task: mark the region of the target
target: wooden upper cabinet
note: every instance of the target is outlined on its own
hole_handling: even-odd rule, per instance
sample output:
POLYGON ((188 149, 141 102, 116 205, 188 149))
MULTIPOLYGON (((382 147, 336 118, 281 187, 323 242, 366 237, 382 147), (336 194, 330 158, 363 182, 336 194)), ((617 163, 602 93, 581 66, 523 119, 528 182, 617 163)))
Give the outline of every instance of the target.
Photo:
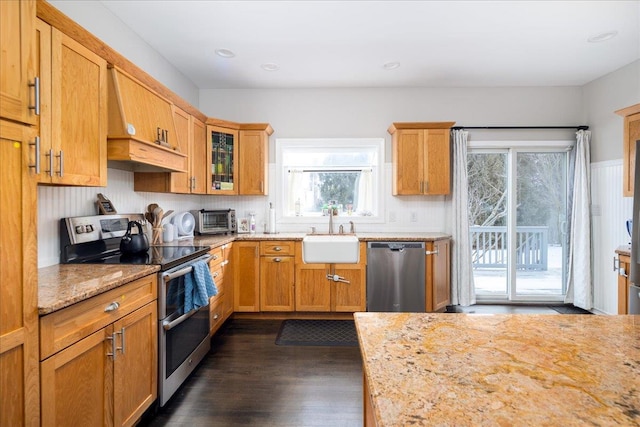
POLYGON ((37 101, 36 93, 39 89, 36 85, 36 71, 34 61, 35 48, 34 33, 36 10, 36 0, 1 0, 0 5, 0 49, 2 56, 0 67, 0 117, 18 122, 29 124, 35 124, 36 114, 35 106, 37 101))
POLYGON ((239 167, 239 195, 268 195, 268 170, 269 136, 274 132, 269 124, 256 124, 254 125, 241 125, 239 133, 239 153, 238 157, 239 167))
POLYGON ((191 181, 191 194, 207 194, 207 173, 208 169, 207 154, 207 134, 206 125, 201 121, 192 116, 192 137, 193 141, 190 159, 191 181))
MULTIPOLYGON (((193 132, 191 117, 188 113, 172 104, 174 125, 176 132, 176 140, 177 150, 191 157, 191 150, 193 143, 193 132)), ((188 167, 186 172, 177 172, 171 173, 171 183, 172 185, 171 192, 180 193, 190 193, 191 189, 191 177, 190 168, 188 167)))
POLYGON ((127 169, 145 172, 188 172, 188 152, 184 152, 178 137, 174 120, 174 111, 171 103, 125 72, 113 66, 109 73, 109 86, 108 159, 112 161, 129 162, 127 169))
POLYGON ((393 123, 388 130, 392 138, 393 195, 446 195, 451 193, 451 168, 450 129, 456 122, 422 122, 418 123, 393 123))
POLYGON ((37 44, 36 63, 40 77, 40 115, 36 121, 40 141, 31 149, 29 162, 31 166, 30 170, 36 175, 38 182, 52 184, 94 186, 106 186, 107 180, 106 138, 107 134, 107 62, 61 32, 40 20, 37 20, 35 33, 37 44))
POLYGON ((633 197, 634 189, 635 166, 636 146, 636 141, 640 141, 640 103, 614 112, 624 118, 623 131, 623 196, 629 197, 633 197))
POLYGON ((238 167, 237 160, 239 131, 236 129, 212 125, 207 125, 207 157, 208 163, 207 190, 207 194, 232 195, 238 195, 237 171, 238 167))

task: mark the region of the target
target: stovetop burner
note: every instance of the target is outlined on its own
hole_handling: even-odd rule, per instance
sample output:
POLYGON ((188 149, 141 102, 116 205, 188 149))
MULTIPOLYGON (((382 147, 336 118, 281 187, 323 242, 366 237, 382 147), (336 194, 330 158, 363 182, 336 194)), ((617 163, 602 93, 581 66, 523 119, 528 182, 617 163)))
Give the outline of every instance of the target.
POLYGON ((76 263, 93 264, 125 264, 160 265, 163 271, 187 262, 207 253, 211 249, 207 246, 198 246, 184 242, 180 245, 172 246, 153 246, 146 252, 138 254, 124 254, 120 252, 119 247, 121 239, 127 228, 127 223, 132 220, 144 221, 142 214, 118 214, 112 215, 64 218, 60 222, 60 250, 62 264, 76 263))
POLYGON ((81 260, 71 261, 71 263, 102 264, 128 264, 151 265, 160 265, 162 270, 166 270, 178 265, 196 258, 207 253, 211 249, 207 246, 182 245, 184 246, 153 246, 148 251, 137 254, 125 254, 118 252, 95 258, 85 258, 81 260))

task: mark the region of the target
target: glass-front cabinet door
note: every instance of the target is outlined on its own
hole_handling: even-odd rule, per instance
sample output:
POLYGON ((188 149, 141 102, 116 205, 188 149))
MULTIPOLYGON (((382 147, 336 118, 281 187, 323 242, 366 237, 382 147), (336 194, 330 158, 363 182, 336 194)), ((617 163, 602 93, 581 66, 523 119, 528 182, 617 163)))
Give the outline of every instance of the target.
POLYGON ((238 135, 237 130, 208 125, 207 128, 209 149, 208 147, 209 171, 208 194, 238 194, 238 190, 236 164, 236 159, 238 135))

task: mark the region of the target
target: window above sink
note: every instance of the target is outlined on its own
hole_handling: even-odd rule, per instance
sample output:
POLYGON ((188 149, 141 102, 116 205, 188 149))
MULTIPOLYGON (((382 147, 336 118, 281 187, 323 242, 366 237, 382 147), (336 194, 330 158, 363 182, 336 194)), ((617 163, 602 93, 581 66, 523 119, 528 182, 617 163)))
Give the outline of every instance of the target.
POLYGON ((276 144, 277 184, 283 196, 280 201, 281 220, 292 223, 304 223, 318 220, 329 215, 329 210, 333 209, 338 217, 377 220, 382 217, 383 207, 382 181, 384 160, 384 138, 360 138, 358 139, 277 139, 276 144))

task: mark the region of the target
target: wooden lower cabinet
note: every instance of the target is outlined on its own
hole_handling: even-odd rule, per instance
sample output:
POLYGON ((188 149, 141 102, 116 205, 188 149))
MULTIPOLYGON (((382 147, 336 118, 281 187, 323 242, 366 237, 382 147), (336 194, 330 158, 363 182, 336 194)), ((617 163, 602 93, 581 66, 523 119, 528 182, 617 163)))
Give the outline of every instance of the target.
POLYGON ((214 335, 224 322, 233 312, 233 273, 231 269, 230 253, 233 245, 229 243, 214 248, 210 251, 211 259, 209 263, 211 274, 217 289, 217 295, 210 298, 210 333, 214 335))
POLYGON ((260 311, 259 283, 260 273, 260 241, 236 241, 233 245, 231 263, 233 264, 234 302, 233 306, 234 312, 256 312, 260 311))
POLYGON ((628 314, 629 296, 629 278, 630 256, 623 254, 618 254, 618 265, 617 269, 618 273, 617 285, 618 291, 617 295, 618 299, 618 310, 617 314, 621 315, 624 314, 628 314))
POLYGON ((361 257, 359 264, 303 264, 301 242, 296 242, 295 283, 295 303, 296 311, 345 312, 365 311, 366 307, 366 244, 361 241, 360 246, 361 257), (340 276, 351 283, 346 283, 332 280, 327 278, 327 274, 340 276))
POLYGON ((260 258, 260 311, 294 311, 295 306, 294 293, 294 274, 295 272, 293 256, 264 256, 260 258))
POLYGON ((92 321, 81 324, 75 322, 78 311, 104 313, 103 304, 96 304, 90 299, 43 317, 45 323, 44 330, 67 330, 67 336, 47 334, 40 337, 47 348, 55 348, 55 342, 64 342, 70 334, 81 338, 41 361, 41 426, 130 426, 135 424, 144 412, 157 398, 157 361, 158 357, 157 302, 154 294, 143 295, 146 290, 157 287, 155 275, 151 279, 139 279, 120 294, 114 289, 108 294, 122 296, 113 300, 122 302, 119 308, 104 315, 115 317, 114 321, 102 326, 104 316, 99 316, 92 321), (148 301, 139 308, 128 307, 125 302, 132 299, 148 301), (118 318, 117 313, 122 308, 123 316, 118 318))
POLYGON ((426 242, 426 254, 426 312, 433 312, 444 311, 451 301, 450 260, 451 241, 449 239, 439 240, 426 242))
POLYGON ((293 241, 261 241, 260 247, 260 311, 270 311, 289 312, 295 310, 294 287, 295 283, 294 276, 295 272, 294 261, 295 246, 293 241))

